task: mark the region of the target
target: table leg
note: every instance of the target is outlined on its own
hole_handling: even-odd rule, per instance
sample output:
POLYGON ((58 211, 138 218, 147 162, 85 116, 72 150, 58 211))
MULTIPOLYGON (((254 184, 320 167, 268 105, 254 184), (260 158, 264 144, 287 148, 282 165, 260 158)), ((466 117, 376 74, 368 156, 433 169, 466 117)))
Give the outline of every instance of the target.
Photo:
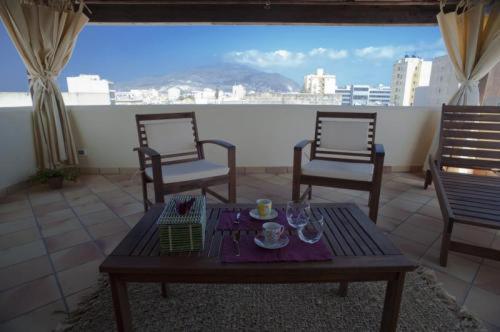
POLYGON ((162 282, 161 285, 161 295, 164 299, 165 298, 168 296, 168 285, 166 283, 162 282))
POLYGON ((389 331, 396 331, 401 301, 402 293, 404 285, 405 273, 401 272, 397 274, 396 279, 388 281, 387 285, 385 298, 381 324, 380 331, 388 332, 389 331))
POLYGON ((348 288, 348 282, 340 282, 338 291, 338 295, 341 297, 345 297, 347 296, 348 288))
POLYGON ((111 287, 114 310, 117 329, 120 332, 127 332, 132 331, 132 322, 129 304, 127 291, 127 287, 126 282, 110 275, 110 287, 111 287))

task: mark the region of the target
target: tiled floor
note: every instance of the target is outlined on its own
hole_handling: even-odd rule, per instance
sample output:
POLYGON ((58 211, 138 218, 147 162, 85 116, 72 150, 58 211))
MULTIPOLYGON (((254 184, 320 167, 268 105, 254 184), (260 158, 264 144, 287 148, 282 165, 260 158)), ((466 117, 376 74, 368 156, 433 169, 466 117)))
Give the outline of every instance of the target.
MULTIPOLYGON (((98 276, 97 268, 105 257, 140 218, 143 211, 140 186, 137 178, 127 175, 111 175, 107 176, 87 175, 81 177, 77 184, 68 183, 62 191, 51 191, 40 185, 24 192, 0 198, 0 331, 43 331, 53 329, 64 317, 66 312, 75 308, 81 296, 88 293, 98 276)), ((433 189, 423 190, 421 176, 404 173, 385 174, 378 224, 403 251, 424 265, 434 269, 447 291, 484 321, 488 328, 500 331, 500 263, 460 254, 450 254, 448 268, 438 266, 439 241, 442 225, 439 207, 433 189)), ((253 202, 258 197, 267 197, 276 202, 286 202, 291 196, 291 174, 274 175, 266 174, 253 174, 238 177, 238 202, 253 202)), ((500 232, 458 225, 454 233, 456 238, 472 243, 500 249, 500 232)), ((313 202, 356 202, 366 211, 367 194, 354 191, 313 188, 313 202)))

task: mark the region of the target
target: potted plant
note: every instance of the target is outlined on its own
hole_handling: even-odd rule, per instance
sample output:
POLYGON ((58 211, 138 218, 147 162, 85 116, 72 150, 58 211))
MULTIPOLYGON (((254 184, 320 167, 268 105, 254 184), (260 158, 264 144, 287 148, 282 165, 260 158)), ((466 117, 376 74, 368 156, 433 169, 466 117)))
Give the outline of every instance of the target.
POLYGON ((43 183, 47 183, 51 189, 58 189, 62 188, 64 180, 71 181, 76 181, 78 174, 78 169, 73 167, 65 167, 63 168, 47 169, 39 170, 36 175, 31 178, 32 181, 43 183))

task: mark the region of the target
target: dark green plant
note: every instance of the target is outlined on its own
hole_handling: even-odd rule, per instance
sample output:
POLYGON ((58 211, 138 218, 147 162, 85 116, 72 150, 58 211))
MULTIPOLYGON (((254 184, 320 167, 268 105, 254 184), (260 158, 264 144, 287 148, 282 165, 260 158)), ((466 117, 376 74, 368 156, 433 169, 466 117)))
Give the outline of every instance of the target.
POLYGON ((74 167, 63 167, 65 168, 47 169, 39 170, 36 174, 31 177, 31 181, 35 182, 46 183, 50 178, 54 178, 61 177, 65 180, 70 181, 75 181, 79 175, 79 170, 74 167))

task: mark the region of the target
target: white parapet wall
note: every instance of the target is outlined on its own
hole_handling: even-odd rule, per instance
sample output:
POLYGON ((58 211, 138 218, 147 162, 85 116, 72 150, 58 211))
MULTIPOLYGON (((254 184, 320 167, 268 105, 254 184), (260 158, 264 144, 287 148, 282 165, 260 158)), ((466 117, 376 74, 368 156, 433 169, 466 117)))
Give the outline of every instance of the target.
POLYGON ((7 188, 14 186, 24 181, 36 172, 36 163, 34 150, 32 124, 32 107, 17 107, 15 108, 0 108, 0 193, 7 188))
MULTIPOLYGON (((292 166, 293 145, 303 139, 313 139, 316 111, 364 112, 378 112, 377 123, 376 142, 384 144, 386 152, 385 164, 396 170, 404 170, 422 165, 424 161, 439 119, 439 108, 421 107, 358 107, 336 106, 274 105, 171 105, 131 106, 69 106, 78 148, 86 150, 86 155, 81 157, 81 167, 109 169, 138 167, 138 158, 132 149, 138 145, 138 140, 135 119, 135 113, 147 113, 196 112, 200 139, 224 139, 237 146, 237 167, 271 167, 292 166)), ((225 163, 225 151, 220 148, 207 146, 206 153, 208 159, 225 163)), ((165 132, 165 139, 176 139, 169 137, 165 132)))

